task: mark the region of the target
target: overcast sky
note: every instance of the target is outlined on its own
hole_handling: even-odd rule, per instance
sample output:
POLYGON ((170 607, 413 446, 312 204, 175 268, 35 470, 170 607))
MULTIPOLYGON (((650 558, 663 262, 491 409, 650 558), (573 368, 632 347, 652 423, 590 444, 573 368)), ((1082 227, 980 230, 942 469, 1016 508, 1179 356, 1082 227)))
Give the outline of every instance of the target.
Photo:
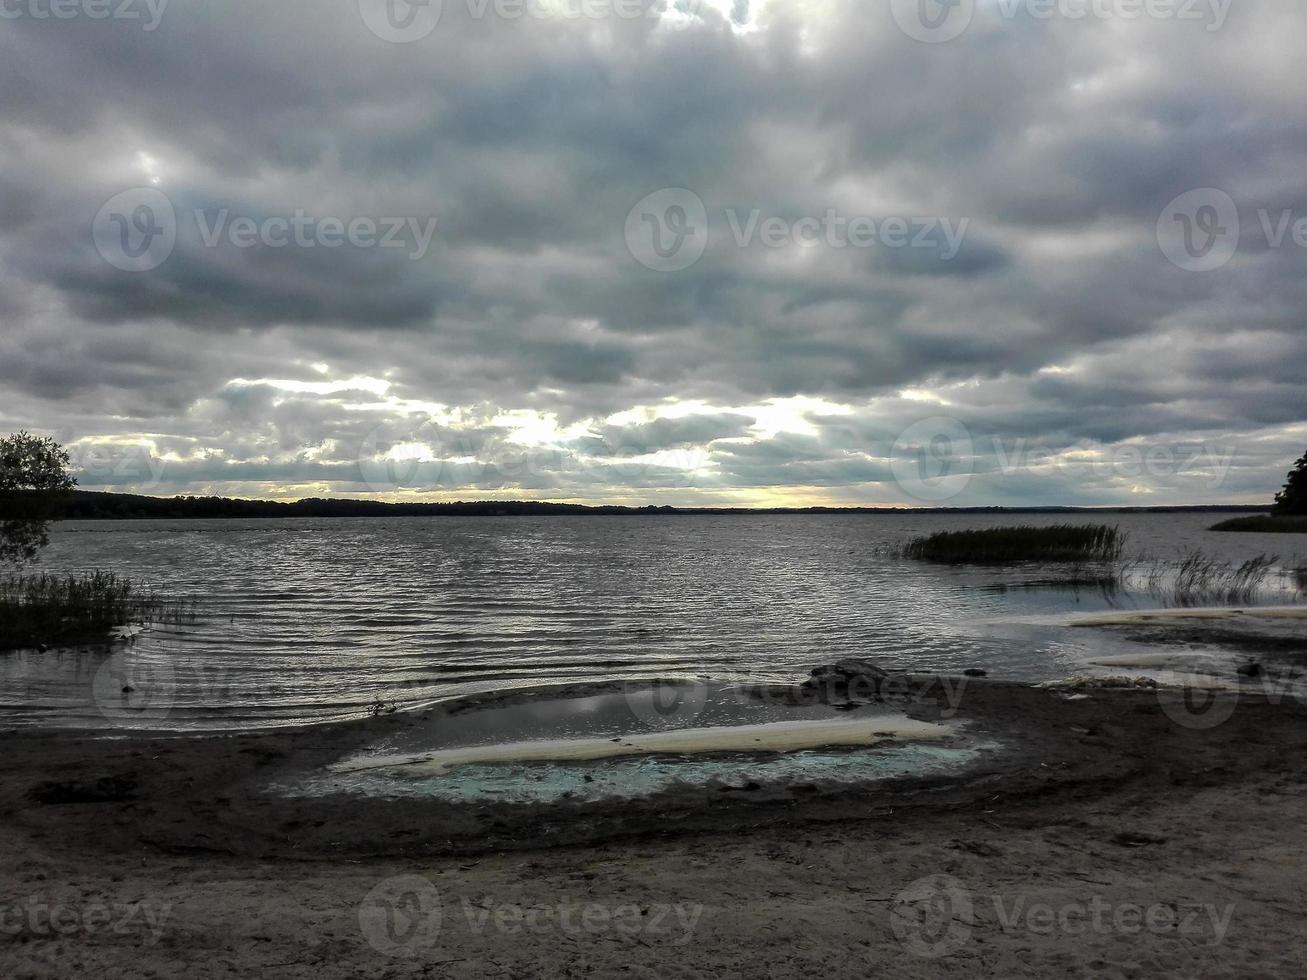
POLYGON ((659 504, 1157 504, 1267 501, 1307 442, 1307 77, 1302 68, 1307 6, 1280 0, 695 0, 670 9, 660 0, 243 0, 0 0, 0 429, 48 432, 71 446, 83 487, 155 493, 463 499, 502 497, 659 504))

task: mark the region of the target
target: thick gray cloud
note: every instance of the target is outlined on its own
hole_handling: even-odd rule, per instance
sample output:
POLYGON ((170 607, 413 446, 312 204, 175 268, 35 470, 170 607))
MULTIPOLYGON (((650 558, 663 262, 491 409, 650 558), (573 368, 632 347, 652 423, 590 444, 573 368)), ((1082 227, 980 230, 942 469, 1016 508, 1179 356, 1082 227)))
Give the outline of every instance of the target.
POLYGON ((676 503, 1168 503, 1266 500, 1307 440, 1306 309, 1307 128, 1296 39, 1307 36, 1307 11, 1273 0, 1208 0, 1191 6, 1064 2, 1056 7, 978 0, 970 26, 951 41, 924 43, 894 17, 916 6, 834 0, 613 4, 638 16, 570 16, 576 0, 511 3, 445 0, 434 30, 405 44, 378 36, 374 0, 132 0, 139 18, 55 17, 44 0, 20 0, 0 20, 0 427, 45 430, 73 444, 87 487, 261 495, 508 496, 676 503), (1207 187, 1230 195, 1238 228, 1204 196, 1178 217, 1166 210, 1179 195, 1207 187), (121 269, 165 224, 176 240, 144 272, 121 269), (1196 248, 1189 258, 1165 247, 1187 218, 1196 248), (139 187, 163 196, 167 209, 136 210, 139 187), (1199 272, 1208 234, 1223 261, 1199 272))

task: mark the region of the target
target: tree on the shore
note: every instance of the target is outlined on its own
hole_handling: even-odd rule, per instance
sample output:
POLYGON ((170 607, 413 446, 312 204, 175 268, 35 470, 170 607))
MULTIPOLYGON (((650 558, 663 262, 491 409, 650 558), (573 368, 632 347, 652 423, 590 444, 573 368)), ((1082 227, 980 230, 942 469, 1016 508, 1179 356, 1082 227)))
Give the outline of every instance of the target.
POLYGON ((25 431, 0 439, 0 563, 19 563, 35 559, 40 550, 49 543, 48 526, 57 517, 67 495, 76 486, 76 481, 68 472, 70 456, 53 438, 33 436, 25 431))
POLYGON ((1307 454, 1303 454, 1289 473, 1285 487, 1276 497, 1275 513, 1293 515, 1307 514, 1307 454))

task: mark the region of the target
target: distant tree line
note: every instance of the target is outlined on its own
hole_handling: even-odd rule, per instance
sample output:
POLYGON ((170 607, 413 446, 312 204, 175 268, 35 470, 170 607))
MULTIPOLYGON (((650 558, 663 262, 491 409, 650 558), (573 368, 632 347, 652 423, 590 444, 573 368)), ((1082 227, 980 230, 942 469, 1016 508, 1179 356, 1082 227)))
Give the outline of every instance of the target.
MULTIPOLYGON (((813 507, 801 508, 679 508, 668 506, 587 505, 533 501, 468 501, 429 503, 404 503, 338 498, 308 498, 291 502, 240 499, 214 496, 179 496, 168 498, 77 490, 66 497, 63 518, 76 519, 329 518, 351 517, 612 515, 617 516, 713 514, 970 513, 1080 513, 1093 509, 1061 507, 1003 508, 898 508, 886 507, 852 508, 813 507)), ((1264 507, 1210 507, 1120 508, 1115 512, 1264 511, 1264 507)))

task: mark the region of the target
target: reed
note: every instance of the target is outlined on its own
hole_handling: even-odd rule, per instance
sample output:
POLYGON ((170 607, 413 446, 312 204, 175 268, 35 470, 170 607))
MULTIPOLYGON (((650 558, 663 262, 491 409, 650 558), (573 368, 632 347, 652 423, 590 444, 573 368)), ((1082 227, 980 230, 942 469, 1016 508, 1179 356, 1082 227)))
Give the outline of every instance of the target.
POLYGON ((139 625, 188 622, 194 619, 194 605, 185 601, 165 598, 141 584, 113 573, 99 571, 80 575, 18 574, 0 578, 0 650, 66 642, 87 641, 104 638, 117 628, 139 625))
POLYGON ((947 564, 970 564, 999 565, 1024 562, 1114 562, 1121 557, 1126 535, 1116 526, 1063 524, 1046 526, 1027 525, 940 532, 914 539, 903 548, 902 557, 947 564))
POLYGON ((1210 530, 1221 532, 1273 533, 1307 533, 1307 516, 1289 516, 1259 515, 1228 520, 1214 525, 1210 530))
POLYGON ((1171 605, 1180 607, 1244 605, 1256 603, 1265 591, 1267 579, 1279 561, 1278 557, 1260 555, 1237 565, 1217 561, 1200 552, 1193 552, 1176 563, 1155 565, 1144 578, 1144 589, 1171 605))

